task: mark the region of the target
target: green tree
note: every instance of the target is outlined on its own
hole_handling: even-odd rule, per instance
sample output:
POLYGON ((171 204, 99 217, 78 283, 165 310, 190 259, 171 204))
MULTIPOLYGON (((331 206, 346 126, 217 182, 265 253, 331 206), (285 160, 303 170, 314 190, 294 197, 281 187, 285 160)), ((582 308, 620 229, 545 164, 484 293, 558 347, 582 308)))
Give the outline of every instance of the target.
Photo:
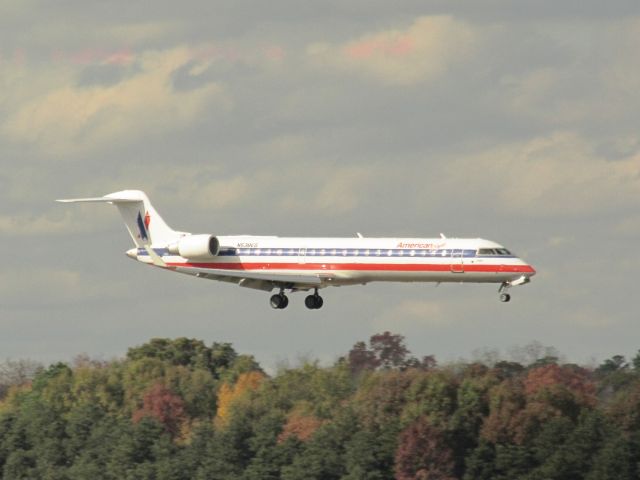
POLYGON ((390 479, 394 478, 395 453, 399 431, 397 425, 390 424, 382 428, 376 427, 369 429, 359 427, 346 445, 345 457, 345 467, 347 472, 342 480, 357 480, 362 479, 373 480, 390 479))
POLYGON ((629 368, 629 365, 626 361, 625 357, 621 355, 614 355, 614 356, 606 360, 596 369, 596 373, 601 374, 605 374, 620 370, 625 370, 629 368))
POLYGON ((480 440, 479 444, 465 457, 465 472, 462 480, 493 480, 497 478, 497 474, 495 464, 496 456, 495 445, 485 440, 480 440))
POLYGON ((181 337, 176 339, 159 338, 155 338, 147 343, 137 347, 130 348, 127 353, 127 358, 131 360, 136 360, 144 358, 154 358, 162 360, 172 365, 178 365, 187 366, 193 368, 198 368, 209 369, 213 374, 215 371, 215 367, 212 361, 212 350, 205 345, 201 340, 191 339, 181 337))
POLYGON ((342 411, 332 422, 324 424, 305 445, 300 454, 295 457, 291 465, 282 468, 282 480, 338 480, 347 474, 345 458, 346 448, 357 427, 356 419, 352 413, 347 411, 342 411))
POLYGON ((638 350, 638 351, 632 360, 633 369, 636 371, 640 371, 640 350, 638 350))
MULTIPOLYGON (((528 475, 526 480, 577 480, 582 479, 588 474, 592 467, 594 459, 602 446, 607 427, 605 418, 599 411, 584 411, 580 417, 577 425, 563 443, 555 448, 550 456, 546 458, 543 464, 528 475)), ((551 447, 546 450, 551 451, 551 447)))
POLYGON ((593 463, 589 472, 584 480, 630 480, 637 479, 640 472, 638 468, 638 456, 634 452, 630 439, 614 427, 608 425, 606 437, 603 445, 593 460, 593 463))

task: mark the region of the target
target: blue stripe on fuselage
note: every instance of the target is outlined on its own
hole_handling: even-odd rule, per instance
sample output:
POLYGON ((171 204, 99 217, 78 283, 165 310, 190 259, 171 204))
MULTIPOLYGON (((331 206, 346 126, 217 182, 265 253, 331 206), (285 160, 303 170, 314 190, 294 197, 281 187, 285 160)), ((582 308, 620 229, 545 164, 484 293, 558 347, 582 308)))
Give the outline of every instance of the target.
MULTIPOLYGON (((295 248, 247 249, 225 248, 220 250, 218 256, 259 256, 282 257, 298 257, 302 256, 309 257, 346 257, 353 258, 357 257, 372 258, 394 257, 423 258, 477 258, 506 259, 519 258, 514 255, 477 255, 476 250, 468 249, 443 249, 433 250, 415 249, 411 250, 403 249, 348 249, 340 248, 302 249, 297 247, 295 248)), ((154 252, 162 257, 172 255, 167 248, 153 248, 154 252)), ((144 248, 138 248, 137 256, 149 256, 144 248)))

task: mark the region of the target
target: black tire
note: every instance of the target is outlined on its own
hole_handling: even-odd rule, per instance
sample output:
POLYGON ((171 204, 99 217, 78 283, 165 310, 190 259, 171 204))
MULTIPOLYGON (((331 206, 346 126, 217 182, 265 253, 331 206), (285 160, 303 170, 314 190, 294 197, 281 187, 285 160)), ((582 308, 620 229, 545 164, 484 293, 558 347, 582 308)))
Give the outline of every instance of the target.
POLYGON ((315 309, 317 308, 316 303, 316 298, 314 295, 310 295, 305 298, 305 306, 309 309, 315 309))
POLYGON ((510 294, 504 293, 503 292, 500 296, 500 301, 503 302, 509 302, 511 298, 510 294))
POLYGON ((282 301, 281 306, 278 308, 283 309, 284 309, 288 306, 289 302, 289 300, 287 296, 283 294, 284 295, 281 295, 283 300, 282 301))
POLYGON ((272 308, 276 309, 280 309, 284 307, 280 306, 283 304, 283 297, 287 298, 278 294, 276 294, 270 297, 270 304, 272 308))
POLYGON ((318 309, 320 309, 323 305, 323 299, 321 296, 317 295, 316 296, 316 304, 315 308, 318 309))

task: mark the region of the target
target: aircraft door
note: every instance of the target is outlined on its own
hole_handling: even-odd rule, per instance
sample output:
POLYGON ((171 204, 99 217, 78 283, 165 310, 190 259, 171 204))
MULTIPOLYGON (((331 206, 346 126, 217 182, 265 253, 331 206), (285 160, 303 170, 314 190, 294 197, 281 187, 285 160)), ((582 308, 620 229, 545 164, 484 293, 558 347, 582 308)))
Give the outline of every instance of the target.
POLYGON ((451 249, 451 260, 450 267, 452 273, 464 273, 464 260, 463 262, 464 254, 464 250, 460 249, 451 249))

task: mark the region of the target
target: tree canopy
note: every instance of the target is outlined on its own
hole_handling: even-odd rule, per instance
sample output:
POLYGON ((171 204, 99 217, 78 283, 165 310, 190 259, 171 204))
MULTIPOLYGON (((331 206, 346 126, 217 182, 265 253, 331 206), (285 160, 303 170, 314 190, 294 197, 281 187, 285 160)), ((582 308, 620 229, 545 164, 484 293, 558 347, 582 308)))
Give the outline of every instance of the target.
POLYGON ((289 479, 351 479, 526 480, 549 479, 622 480, 640 478, 640 354, 630 361, 617 354, 593 369, 560 362, 558 352, 536 345, 514 353, 521 361, 494 358, 489 362, 438 364, 432 355, 412 356, 403 336, 384 331, 356 344, 330 367, 308 362, 267 375, 251 355, 237 353, 229 343, 206 344, 193 338, 155 339, 129 349, 125 358, 99 362, 82 355, 69 364, 59 362, 45 367, 34 362, 10 360, 0 364, 0 478, 7 479, 289 479))

